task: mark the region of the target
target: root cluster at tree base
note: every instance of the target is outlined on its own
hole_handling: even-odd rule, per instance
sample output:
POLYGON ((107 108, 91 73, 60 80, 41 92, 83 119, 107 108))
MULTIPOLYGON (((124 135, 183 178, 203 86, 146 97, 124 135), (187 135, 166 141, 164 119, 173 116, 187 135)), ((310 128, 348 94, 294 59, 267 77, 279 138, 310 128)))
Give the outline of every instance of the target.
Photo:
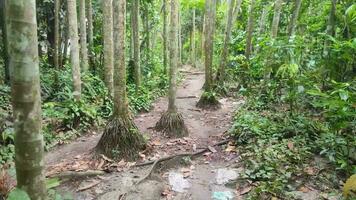
POLYGON ((124 158, 130 160, 132 160, 138 157, 138 152, 145 147, 145 141, 143 137, 139 132, 138 129, 134 123, 133 120, 128 117, 115 117, 108 123, 100 140, 96 147, 96 153, 105 155, 111 158, 118 160, 124 158))

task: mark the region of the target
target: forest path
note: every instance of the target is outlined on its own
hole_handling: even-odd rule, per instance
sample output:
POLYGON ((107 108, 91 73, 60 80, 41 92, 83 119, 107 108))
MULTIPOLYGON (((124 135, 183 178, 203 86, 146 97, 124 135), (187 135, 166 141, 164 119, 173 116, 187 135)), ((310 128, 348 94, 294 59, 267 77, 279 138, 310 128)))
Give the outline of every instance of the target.
MULTIPOLYGON (((234 165, 238 165, 238 156, 233 146, 223 147, 217 147, 194 160, 184 161, 174 159, 163 164, 157 173, 153 178, 135 186, 135 182, 148 173, 150 166, 138 168, 139 167, 126 167, 132 165, 123 161, 119 163, 111 163, 109 167, 117 167, 117 171, 98 177, 94 177, 83 180, 72 180, 61 185, 57 190, 74 194, 75 199, 121 199, 120 195, 127 193, 126 199, 145 199, 149 200, 170 199, 182 200, 191 199, 195 200, 224 199, 235 195, 236 186, 229 188, 223 184, 238 177, 238 171, 234 165), (92 185, 96 185, 82 191, 77 191, 87 187, 92 185)), ((179 153, 195 151, 223 140, 224 134, 231 126, 232 117, 235 110, 242 104, 244 100, 225 98, 221 99, 221 109, 213 111, 200 110, 195 106, 202 92, 201 88, 204 83, 204 73, 199 70, 185 66, 180 72, 186 75, 184 80, 177 92, 177 109, 182 113, 189 131, 189 136, 181 139, 171 139, 164 137, 161 133, 155 132, 152 128, 166 109, 168 104, 166 97, 159 98, 154 104, 150 112, 137 115, 135 121, 141 132, 149 138, 149 151, 141 153, 142 160, 141 162, 179 153)), ((104 168, 103 164, 94 163, 85 159, 100 138, 100 134, 91 134, 80 138, 69 144, 61 146, 47 154, 46 159, 48 171, 71 170, 84 171, 98 166, 104 168)))

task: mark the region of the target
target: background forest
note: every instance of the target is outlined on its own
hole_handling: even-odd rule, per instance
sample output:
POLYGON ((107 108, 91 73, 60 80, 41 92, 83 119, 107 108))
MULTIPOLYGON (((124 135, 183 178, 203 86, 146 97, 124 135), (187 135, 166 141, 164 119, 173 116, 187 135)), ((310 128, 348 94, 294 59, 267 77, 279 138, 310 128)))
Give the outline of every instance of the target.
MULTIPOLYGON (((245 100, 243 105, 236 109, 232 126, 227 134, 233 139, 245 169, 244 178, 258 184, 245 196, 250 199, 290 199, 295 197, 291 192, 309 179, 321 191, 325 191, 326 199, 341 192, 346 180, 351 177, 343 192, 345 198, 353 198, 351 190, 356 191, 356 98, 356 3, 350 0, 179 0, 177 6, 177 54, 176 65, 180 69, 187 65, 204 70, 206 76, 203 94, 197 106, 203 109, 219 109, 219 98, 227 97, 245 100), (207 64, 211 50, 211 65, 207 64), (213 43, 207 46, 207 40, 213 43)), ((102 130, 117 111, 112 97, 116 89, 114 63, 119 60, 112 50, 116 44, 112 19, 112 1, 98 0, 37 0, 36 5, 40 85, 42 116, 42 131, 45 151, 49 151, 56 146, 68 143, 94 129, 102 130), (79 43, 69 42, 77 36, 79 43), (79 57, 73 58, 73 51, 77 51, 79 57)), ((173 57, 170 51, 172 43, 170 0, 127 0, 124 43, 126 47, 123 59, 126 70, 123 76, 125 81, 129 110, 134 114, 151 111, 153 102, 158 98, 166 95, 170 87, 170 71, 173 57)), ((6 35, 7 23, 6 3, 13 0, 0 0, 0 170, 0 195, 7 196, 13 187, 5 185, 7 171, 13 171, 15 150, 13 114, 11 92, 11 69, 9 59, 9 40, 6 35)), ((184 78, 183 73, 178 73, 178 85, 184 78)))

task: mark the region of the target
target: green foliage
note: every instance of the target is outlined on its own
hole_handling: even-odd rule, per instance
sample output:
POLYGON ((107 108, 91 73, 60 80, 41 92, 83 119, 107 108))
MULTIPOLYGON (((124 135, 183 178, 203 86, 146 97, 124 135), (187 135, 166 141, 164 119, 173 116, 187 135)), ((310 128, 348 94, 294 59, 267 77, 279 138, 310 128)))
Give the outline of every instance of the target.
POLYGON ((15 188, 15 189, 11 191, 7 199, 8 200, 30 200, 30 198, 26 192, 18 188, 15 188))

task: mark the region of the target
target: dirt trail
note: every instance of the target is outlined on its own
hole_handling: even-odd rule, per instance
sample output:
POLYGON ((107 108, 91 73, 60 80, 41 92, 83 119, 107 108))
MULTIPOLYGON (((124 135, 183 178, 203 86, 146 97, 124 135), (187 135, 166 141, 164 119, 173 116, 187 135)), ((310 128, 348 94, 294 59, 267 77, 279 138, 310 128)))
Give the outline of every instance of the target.
MULTIPOLYGON (((103 176, 68 182, 59 187, 58 190, 63 192, 65 191, 74 194, 75 199, 121 199, 120 195, 127 194, 124 199, 182 199, 204 200, 213 199, 217 200, 233 198, 236 190, 235 186, 229 188, 223 185, 231 179, 236 179, 238 175, 238 169, 231 167, 237 164, 238 157, 236 153, 232 151, 224 151, 227 146, 214 148, 217 151, 207 153, 195 160, 182 163, 182 161, 172 161, 164 164, 162 169, 150 179, 137 186, 134 183, 146 174, 151 166, 139 168, 132 168, 118 172, 108 174, 103 176), (79 193, 77 189, 94 183, 99 184, 79 193)), ((157 100, 151 112, 139 114, 135 119, 136 123, 141 131, 150 139, 150 144, 154 144, 151 151, 144 156, 146 160, 173 154, 180 152, 190 152, 203 147, 214 144, 222 139, 222 135, 230 128, 233 112, 244 102, 227 98, 221 99, 222 108, 216 111, 204 111, 196 108, 196 103, 201 95, 201 91, 204 81, 204 74, 200 71, 185 67, 182 71, 185 75, 185 79, 177 91, 177 106, 179 110, 183 114, 190 136, 183 139, 169 139, 152 130, 153 127, 167 107, 167 98, 163 97, 157 100)), ((69 144, 64 145, 48 153, 46 157, 46 162, 48 166, 53 166, 69 160, 74 160, 84 154, 88 154, 91 149, 94 148, 101 134, 92 134, 81 138, 69 144)))

